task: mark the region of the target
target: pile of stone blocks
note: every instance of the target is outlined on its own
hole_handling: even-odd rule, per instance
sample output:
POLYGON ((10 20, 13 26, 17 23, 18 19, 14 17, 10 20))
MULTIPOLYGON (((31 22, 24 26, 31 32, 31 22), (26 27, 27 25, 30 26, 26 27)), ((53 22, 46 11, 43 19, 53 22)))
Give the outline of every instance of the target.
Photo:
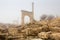
POLYGON ((27 27, 20 31, 24 33, 25 33, 26 37, 33 36, 33 37, 37 36, 37 38, 40 38, 46 40, 50 40, 48 39, 53 40, 60 40, 60 18, 54 18, 56 19, 48 20, 43 20, 36 22, 27 24, 23 27, 27 27))

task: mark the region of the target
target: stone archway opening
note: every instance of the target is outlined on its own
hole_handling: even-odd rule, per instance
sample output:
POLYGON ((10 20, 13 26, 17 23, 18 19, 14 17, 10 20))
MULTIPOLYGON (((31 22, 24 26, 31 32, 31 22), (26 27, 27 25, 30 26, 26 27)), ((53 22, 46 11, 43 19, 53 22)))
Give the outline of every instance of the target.
POLYGON ((34 3, 32 3, 32 12, 27 11, 23 10, 21 11, 22 13, 21 24, 22 22, 21 26, 22 25, 26 24, 24 22, 24 18, 25 16, 29 16, 30 20, 30 23, 32 23, 34 18, 33 19, 34 15, 34 3))
POLYGON ((26 24, 30 23, 30 17, 29 16, 25 16, 24 19, 24 23, 26 24))
POLYGON ((22 25, 26 24, 24 22, 24 17, 27 16, 30 18, 30 23, 34 22, 33 21, 33 13, 31 12, 22 10, 22 21, 21 19, 22 25))

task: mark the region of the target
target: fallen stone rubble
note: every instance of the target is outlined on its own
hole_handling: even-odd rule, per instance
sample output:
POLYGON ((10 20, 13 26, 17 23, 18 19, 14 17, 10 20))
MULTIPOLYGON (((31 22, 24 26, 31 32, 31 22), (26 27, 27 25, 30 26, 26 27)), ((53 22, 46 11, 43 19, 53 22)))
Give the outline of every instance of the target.
MULTIPOLYGON (((37 22, 31 23, 26 25, 26 28, 23 30, 20 31, 23 32, 26 34, 26 37, 33 36, 33 37, 37 36, 37 38, 40 38, 44 40, 60 40, 60 18, 54 18, 56 19, 48 20, 44 20, 37 22)), ((24 25, 24 27, 25 27, 25 26, 24 25)))
MULTIPOLYGON (((7 33, 7 35, 8 37, 5 38, 13 38, 13 39, 16 39, 16 40, 19 39, 19 40, 23 40, 23 39, 34 39, 35 38, 39 39, 39 38, 43 40, 60 40, 60 18, 56 18, 51 20, 41 20, 41 21, 34 21, 35 22, 29 23, 29 24, 22 25, 17 27, 10 27, 8 29, 6 29, 7 30, 7 32, 3 32, 3 33, 7 33)), ((0 30, 0 33, 2 32, 2 29, 0 30)), ((1 34, 0 35, 1 35, 1 34)))

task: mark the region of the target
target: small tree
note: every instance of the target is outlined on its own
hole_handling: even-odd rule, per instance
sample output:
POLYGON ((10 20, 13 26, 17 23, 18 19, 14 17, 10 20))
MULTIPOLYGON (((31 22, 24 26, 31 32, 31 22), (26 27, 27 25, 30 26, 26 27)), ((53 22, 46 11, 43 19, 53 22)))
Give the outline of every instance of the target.
POLYGON ((39 20, 45 20, 47 17, 48 16, 44 14, 40 17, 41 19, 39 20))
POLYGON ((55 18, 55 16, 51 15, 50 14, 47 18, 47 20, 51 20, 55 18))

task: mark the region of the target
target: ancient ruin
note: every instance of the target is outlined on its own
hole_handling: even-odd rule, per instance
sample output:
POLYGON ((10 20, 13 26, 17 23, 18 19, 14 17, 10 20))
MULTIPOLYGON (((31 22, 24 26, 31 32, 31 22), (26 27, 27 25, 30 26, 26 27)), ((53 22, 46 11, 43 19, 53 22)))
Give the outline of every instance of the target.
POLYGON ((32 3, 32 12, 26 11, 25 10, 22 10, 22 25, 17 26, 12 24, 12 25, 8 25, 8 28, 6 27, 6 25, 2 25, 2 24, 0 24, 0 40, 60 40, 60 17, 49 16, 46 20, 44 20, 47 16, 46 17, 44 16, 44 17, 42 17, 42 20, 39 21, 36 21, 36 20, 34 21, 34 18, 33 17, 34 17, 34 7, 33 7, 33 3, 32 3), (24 18, 26 15, 30 17, 30 23, 29 24, 26 24, 24 25, 24 18), (33 21, 34 21, 34 22, 33 21), (16 26, 16 27, 15 27, 16 26))
POLYGON ((34 3, 32 3, 32 12, 27 11, 23 10, 20 12, 22 12, 22 16, 21 21, 22 25, 24 25, 24 18, 25 16, 29 16, 30 17, 30 21, 32 24, 34 17, 33 19, 34 15, 34 3))
POLYGON ((32 24, 33 20, 33 13, 31 12, 26 11, 22 10, 22 22, 21 20, 23 26, 24 24, 24 18, 25 16, 29 16, 30 17, 30 21, 32 24))

